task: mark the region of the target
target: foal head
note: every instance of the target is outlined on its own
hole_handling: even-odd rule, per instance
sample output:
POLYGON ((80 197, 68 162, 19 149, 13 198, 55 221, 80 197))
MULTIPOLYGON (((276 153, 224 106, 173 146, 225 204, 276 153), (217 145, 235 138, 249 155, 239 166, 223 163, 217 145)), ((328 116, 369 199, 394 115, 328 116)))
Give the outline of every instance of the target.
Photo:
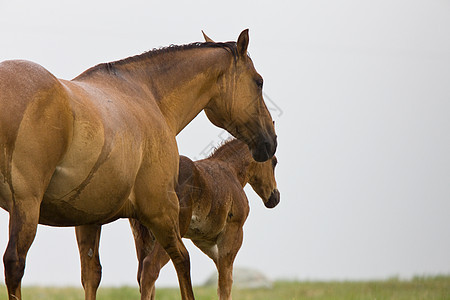
POLYGON ((260 196, 264 203, 267 208, 273 208, 279 204, 280 200, 280 194, 278 190, 274 172, 277 163, 277 159, 274 155, 271 159, 265 162, 251 162, 248 173, 249 178, 249 182, 255 192, 260 196))
MULTIPOLYGON (((217 126, 225 129, 237 138, 245 142, 250 149, 253 157, 256 161, 263 162, 273 157, 277 146, 276 136, 272 119, 264 101, 262 93, 263 81, 261 75, 257 73, 252 61, 247 53, 247 49, 249 41, 248 30, 244 30, 240 35, 235 46, 231 47, 230 51, 233 55, 233 59, 230 67, 220 75, 217 84, 217 93, 211 100, 205 109, 205 112, 210 121, 217 126)), ((205 36, 206 41, 211 43, 213 41, 205 36)))

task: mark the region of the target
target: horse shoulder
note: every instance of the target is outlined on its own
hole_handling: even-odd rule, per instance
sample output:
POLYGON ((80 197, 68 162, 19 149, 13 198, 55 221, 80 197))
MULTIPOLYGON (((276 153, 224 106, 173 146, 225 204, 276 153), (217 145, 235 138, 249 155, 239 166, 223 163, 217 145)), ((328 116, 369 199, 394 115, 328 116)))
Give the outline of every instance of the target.
POLYGON ((234 222, 239 223, 242 227, 249 213, 249 205, 247 197, 241 184, 234 168, 226 161, 219 164, 215 163, 217 177, 221 187, 219 190, 223 188, 222 195, 217 197, 218 200, 216 204, 227 208, 227 223, 234 222))
POLYGON ((234 189, 232 192, 232 204, 230 210, 228 214, 228 222, 234 222, 238 223, 242 226, 246 220, 249 214, 250 209, 247 196, 246 195, 242 187, 241 187, 234 189))
POLYGON ((194 181, 194 177, 196 174, 196 167, 193 161, 187 157, 182 155, 180 155, 179 163, 178 184, 179 187, 185 186, 187 184, 192 184, 193 179, 194 181))
POLYGON ((225 216, 232 206, 234 191, 240 188, 240 185, 227 163, 215 159, 210 158, 197 162, 195 162, 200 172, 200 180, 199 180, 202 191, 202 196, 200 201, 202 201, 202 206, 209 210, 211 214, 217 218, 217 221, 224 220, 225 216))

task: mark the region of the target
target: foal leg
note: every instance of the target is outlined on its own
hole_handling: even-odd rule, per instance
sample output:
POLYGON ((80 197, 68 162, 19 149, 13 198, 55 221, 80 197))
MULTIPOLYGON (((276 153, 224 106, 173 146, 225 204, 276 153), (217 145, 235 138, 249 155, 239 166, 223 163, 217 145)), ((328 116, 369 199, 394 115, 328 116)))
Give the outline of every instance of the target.
POLYGON ((157 243, 154 249, 144 260, 143 269, 140 280, 141 290, 141 300, 155 300, 155 283, 163 266, 169 262, 170 258, 164 249, 157 243))
POLYGON ((99 257, 99 243, 101 231, 101 225, 85 225, 75 227, 76 236, 79 250, 81 266, 81 279, 83 287, 85 291, 85 300, 96 300, 96 292, 101 281, 102 269, 99 257))
POLYGON ((231 292, 233 280, 232 275, 234 260, 242 244, 243 238, 243 232, 242 225, 236 222, 227 224, 226 228, 220 235, 215 244, 199 240, 193 240, 194 244, 214 261, 218 272, 218 290, 219 300, 227 300, 231 299, 231 292))
POLYGON ((8 292, 8 296, 10 300, 16 300, 21 299, 21 280, 24 274, 26 255, 34 239, 36 232, 39 219, 40 205, 40 201, 37 199, 26 199, 30 201, 22 201, 24 200, 16 196, 15 203, 10 210, 9 231, 9 241, 3 257, 5 272, 5 279, 8 292))
POLYGON ((141 295, 141 299, 151 299, 152 291, 155 282, 159 274, 159 270, 154 270, 153 263, 156 261, 152 259, 154 250, 157 243, 153 234, 143 225, 138 221, 134 219, 129 219, 130 225, 134 238, 136 250, 138 261, 138 268, 137 279, 139 286, 141 295))
POLYGON ((226 229, 219 238, 217 242, 218 252, 218 260, 216 264, 217 269, 219 274, 218 279, 218 294, 220 300, 226 300, 231 299, 231 292, 233 280, 232 276, 233 270, 233 264, 236 256, 242 244, 243 238, 243 231, 242 226, 237 223, 229 223, 226 229))

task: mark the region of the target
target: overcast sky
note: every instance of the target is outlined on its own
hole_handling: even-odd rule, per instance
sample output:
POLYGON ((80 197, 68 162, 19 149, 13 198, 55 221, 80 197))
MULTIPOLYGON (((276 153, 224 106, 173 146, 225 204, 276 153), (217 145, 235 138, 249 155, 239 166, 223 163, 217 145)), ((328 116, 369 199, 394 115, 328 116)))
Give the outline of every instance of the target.
MULTIPOLYGON (((60 78, 70 79, 95 64, 124 58, 156 47, 202 41, 201 29, 216 41, 236 40, 242 29, 250 28, 249 51, 257 69, 264 78, 268 105, 273 114, 279 139, 277 177, 281 198, 281 204, 273 210, 266 209, 256 194, 250 188, 246 189, 251 209, 245 228, 244 243, 234 266, 256 268, 272 279, 366 279, 450 273, 450 1, 439 0, 319 1, 230 1, 162 2, 128 0, 116 4, 111 1, 0 1, 0 59, 26 59, 39 63, 60 78)), ((29 253, 23 284, 62 285, 81 286, 78 254, 73 229, 39 226, 38 233, 29 253)), ((103 285, 136 285, 136 262, 134 246, 127 221, 122 220, 103 227, 101 243, 101 257, 103 268, 103 285)), ((202 112, 178 137, 180 153, 198 159, 209 153, 211 143, 216 144, 228 135, 211 125, 202 112)), ((191 257, 193 282, 200 285, 215 269, 214 264, 187 241, 191 257)), ((3 254, 7 244, 8 215, 3 209, 0 213, 0 249, 3 254)), ((159 285, 178 285, 173 267, 168 265, 161 274, 159 285)), ((4 283, 2 264, 0 279, 4 283)))

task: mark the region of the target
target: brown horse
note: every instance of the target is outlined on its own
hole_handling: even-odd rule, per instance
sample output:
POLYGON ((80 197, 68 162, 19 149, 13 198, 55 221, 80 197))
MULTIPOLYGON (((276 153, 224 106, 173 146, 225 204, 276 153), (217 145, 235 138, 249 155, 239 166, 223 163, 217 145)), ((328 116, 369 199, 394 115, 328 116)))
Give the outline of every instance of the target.
MULTIPOLYGON (((214 261, 219 274, 218 281, 218 289, 219 299, 231 299, 232 276, 233 262, 242 244, 243 232, 243 226, 249 212, 248 201, 243 188, 248 182, 262 199, 266 207, 273 208, 279 203, 279 192, 276 185, 274 171, 277 161, 275 156, 270 160, 262 163, 254 161, 245 143, 235 139, 225 143, 212 154, 209 158, 194 162, 184 156, 180 156, 179 175, 179 183, 176 190, 180 203, 180 228, 182 236, 191 239, 194 244, 214 261)), ((141 299, 154 299, 155 295, 154 284, 159 274, 160 269, 169 261, 169 257, 159 243, 156 243, 152 233, 138 221, 130 219, 130 224, 134 235, 139 263, 138 277, 141 293, 141 299)), ((92 236, 90 244, 94 250, 92 254, 99 265, 98 249, 99 243, 98 237, 92 236)), ((83 276, 94 278, 88 273, 95 273, 96 269, 91 269, 85 264, 83 276)), ((87 251, 80 251, 80 256, 87 256, 87 251)), ((82 257, 81 261, 86 262, 88 257, 82 257)))
MULTIPOLYGON (((199 43, 156 50, 115 62, 101 64, 86 71, 71 81, 58 79, 41 66, 27 61, 6 61, 0 64, 0 206, 9 212, 9 242, 3 258, 9 299, 21 299, 21 282, 24 272, 26 255, 34 239, 38 223, 56 226, 75 226, 91 224, 104 224, 120 218, 134 218, 150 229, 173 261, 178 275, 182 299, 194 299, 190 278, 189 256, 181 240, 179 229, 179 204, 175 191, 178 175, 179 159, 175 136, 203 109, 214 124, 225 129, 248 145, 257 161, 264 161, 272 157, 276 149, 276 137, 271 117, 262 98, 262 81, 247 53, 248 31, 244 29, 237 42, 217 43, 199 43)), ((80 226, 77 231, 83 233, 85 226, 80 226)))

